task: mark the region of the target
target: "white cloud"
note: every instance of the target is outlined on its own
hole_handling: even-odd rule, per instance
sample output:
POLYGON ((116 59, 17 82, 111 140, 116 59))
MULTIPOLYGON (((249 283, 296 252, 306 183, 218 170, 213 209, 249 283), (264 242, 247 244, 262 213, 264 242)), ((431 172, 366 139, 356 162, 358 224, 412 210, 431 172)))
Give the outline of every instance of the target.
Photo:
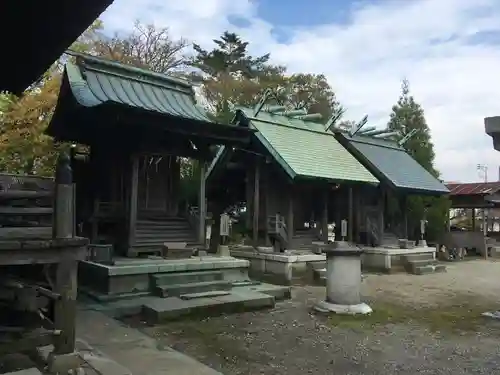
POLYGON ((348 107, 348 116, 357 119, 368 113, 371 122, 382 125, 387 121, 388 115, 399 94, 401 78, 405 77, 410 80, 412 93, 424 107, 435 145, 437 157, 437 165, 446 180, 479 180, 476 168, 477 163, 489 165, 490 180, 498 178, 499 154, 493 150, 491 139, 484 133, 483 117, 500 114, 500 49, 491 43, 472 44, 471 39, 479 33, 500 32, 500 3, 496 0, 439 0, 391 1, 355 8, 349 23, 325 25, 285 30, 289 41, 280 44, 276 39, 273 26, 256 16, 256 3, 249 0, 116 0, 103 17, 105 26, 111 30, 129 29, 135 19, 169 28, 173 36, 186 38, 206 47, 226 29, 233 30, 250 42, 250 51, 255 54, 271 52, 273 61, 287 65, 290 71, 324 73, 336 91, 341 102, 348 107), (237 16, 248 21, 249 27, 239 29, 229 23, 229 16, 237 16))

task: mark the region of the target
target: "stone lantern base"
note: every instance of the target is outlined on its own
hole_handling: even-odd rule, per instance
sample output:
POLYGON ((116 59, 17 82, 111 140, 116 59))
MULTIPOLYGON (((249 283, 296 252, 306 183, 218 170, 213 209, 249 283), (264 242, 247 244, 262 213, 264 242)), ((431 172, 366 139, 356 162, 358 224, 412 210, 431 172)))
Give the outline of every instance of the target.
POLYGON ((335 304, 325 301, 320 301, 315 304, 314 308, 317 312, 326 313, 332 313, 344 315, 356 315, 360 314, 364 315, 372 313, 373 311, 370 306, 365 303, 361 303, 354 305, 343 305, 335 304))
POLYGON ((314 309, 319 312, 351 315, 362 314, 368 314, 373 311, 369 306, 361 301, 360 291, 361 287, 361 256, 363 251, 355 246, 343 241, 338 241, 324 247, 324 251, 327 259, 326 292, 326 299, 315 304, 314 309))

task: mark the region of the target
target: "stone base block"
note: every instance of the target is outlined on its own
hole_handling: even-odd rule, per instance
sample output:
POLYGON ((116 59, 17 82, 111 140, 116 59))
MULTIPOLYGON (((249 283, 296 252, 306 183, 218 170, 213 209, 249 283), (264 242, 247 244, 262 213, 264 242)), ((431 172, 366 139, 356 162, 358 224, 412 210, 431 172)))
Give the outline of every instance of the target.
POLYGON ((420 247, 427 247, 427 243, 426 240, 419 240, 417 246, 420 247))
POLYGON ((363 315, 373 313, 371 307, 364 303, 353 305, 343 305, 335 304, 325 301, 321 301, 315 304, 314 309, 315 310, 322 313, 331 313, 345 315, 356 315, 361 314, 363 315))
POLYGON ((231 256, 229 246, 225 245, 219 245, 217 253, 218 256, 226 257, 230 257, 231 256))
POLYGON ((75 371, 85 363, 77 352, 67 354, 57 354, 51 353, 48 355, 47 362, 49 372, 55 374, 68 374, 68 372, 72 370, 75 371))

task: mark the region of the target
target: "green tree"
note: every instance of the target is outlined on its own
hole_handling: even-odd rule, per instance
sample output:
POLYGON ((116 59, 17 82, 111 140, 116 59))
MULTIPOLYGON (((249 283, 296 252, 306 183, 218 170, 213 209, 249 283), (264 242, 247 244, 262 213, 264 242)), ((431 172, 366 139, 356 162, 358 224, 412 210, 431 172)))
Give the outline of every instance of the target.
POLYGON ((404 79, 401 88, 401 94, 396 105, 393 106, 388 125, 389 129, 398 133, 400 138, 402 138, 415 129, 417 132, 404 145, 406 149, 413 157, 420 164, 427 170, 438 178, 439 174, 434 167, 434 161, 435 157, 434 146, 432 142, 429 128, 426 121, 423 108, 418 104, 410 93, 410 89, 408 80, 404 79))
POLYGON ((295 109, 306 109, 310 113, 321 113, 326 119, 333 113, 342 110, 333 90, 324 75, 310 74, 297 74, 287 75, 286 67, 270 64, 270 53, 256 57, 250 55, 248 51, 249 43, 241 39, 237 34, 226 32, 218 39, 214 40, 215 47, 209 51, 203 49, 198 45, 194 45, 195 55, 191 61, 191 65, 199 70, 193 74, 193 78, 202 84, 204 94, 211 106, 217 120, 226 123, 232 120, 233 114, 231 110, 234 105, 254 106, 265 90, 272 89, 277 95, 279 101, 295 109))
POLYGON ((153 71, 158 73, 171 74, 182 73, 188 62, 185 52, 188 45, 187 40, 172 38, 168 28, 158 28, 151 24, 144 24, 139 21, 136 21, 132 30, 129 34, 121 35, 117 34, 111 38, 106 38, 102 36, 92 41, 90 53, 129 65, 153 71))
POLYGON ((305 109, 310 113, 319 113, 323 116, 324 120, 328 119, 332 114, 336 114, 345 111, 337 99, 334 91, 323 74, 309 74, 299 73, 288 76, 284 75, 280 77, 282 81, 281 85, 282 89, 279 96, 281 100, 296 109, 305 109))
POLYGON ((268 64, 270 57, 269 53, 258 57, 254 57, 248 54, 247 48, 249 43, 244 41, 236 34, 225 31, 219 39, 214 39, 215 47, 210 51, 205 50, 197 44, 193 44, 195 55, 191 61, 191 65, 199 69, 205 74, 212 77, 216 77, 222 74, 236 73, 247 79, 254 78, 266 73, 268 70, 268 64))
MULTIPOLYGON (((409 83, 406 79, 402 81, 401 94, 396 105, 393 106, 388 124, 388 128, 398 134, 399 140, 414 130, 418 131, 403 145, 408 153, 421 165, 435 177, 439 179, 439 174, 434 165, 435 154, 430 132, 422 106, 416 102, 410 91, 409 83)), ((450 203, 447 197, 443 197, 437 198, 433 197, 417 196, 411 196, 408 200, 408 214, 409 234, 419 234, 420 220, 424 218, 428 221, 427 230, 427 237, 431 240, 436 240, 444 232, 449 215, 450 203)), ((392 212, 396 215, 400 213, 392 212)), ((395 211, 400 210, 397 207, 395 211)))

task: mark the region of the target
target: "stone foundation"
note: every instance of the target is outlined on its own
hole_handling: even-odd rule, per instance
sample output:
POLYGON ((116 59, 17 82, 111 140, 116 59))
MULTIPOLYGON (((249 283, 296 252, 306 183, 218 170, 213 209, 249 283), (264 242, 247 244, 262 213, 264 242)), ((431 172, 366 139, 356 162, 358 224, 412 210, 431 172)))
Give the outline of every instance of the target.
POLYGON ((419 254, 427 255, 431 259, 436 259, 436 247, 416 247, 411 249, 376 248, 363 248, 364 252, 362 256, 362 269, 369 271, 389 273, 405 271, 405 256, 419 254))
POLYGON ((111 299, 126 295, 148 295, 151 291, 151 281, 152 275, 171 273, 177 273, 203 271, 218 271, 222 272, 224 280, 232 282, 236 281, 247 280, 249 263, 248 261, 231 257, 221 257, 208 256, 204 257, 193 257, 189 259, 147 259, 127 258, 115 259, 114 265, 107 265, 86 261, 80 262, 79 271, 79 289, 94 297, 98 295, 103 299, 107 298, 111 299))
POLYGON ((249 272, 252 278, 283 285, 290 285, 295 280, 301 280, 309 277, 310 269, 309 264, 316 262, 325 262, 326 258, 324 254, 298 254, 272 253, 247 250, 231 250, 231 256, 237 258, 244 259, 250 262, 250 267, 249 272))

